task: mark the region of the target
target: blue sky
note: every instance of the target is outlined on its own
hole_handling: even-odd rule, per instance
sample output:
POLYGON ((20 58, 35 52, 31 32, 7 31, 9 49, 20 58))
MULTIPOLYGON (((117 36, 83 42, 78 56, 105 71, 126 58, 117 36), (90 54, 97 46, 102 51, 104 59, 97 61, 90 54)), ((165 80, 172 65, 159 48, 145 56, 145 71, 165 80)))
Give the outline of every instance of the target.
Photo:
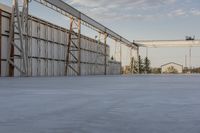
MULTIPOLYGON (((197 39, 200 39, 200 0, 109 0, 66 0, 64 1, 93 18, 121 35, 131 41, 134 40, 149 40, 184 39, 187 35, 191 36, 195 35, 197 39)), ((184 61, 185 55, 189 54, 189 48, 165 48, 167 49, 160 48, 154 49, 150 48, 149 51, 149 57, 151 60, 153 66, 159 66, 165 63, 173 61, 184 65, 184 61)), ((60 15, 59 22, 54 18, 59 16, 52 11, 47 11, 39 5, 32 2, 31 7, 31 13, 38 16, 45 17, 49 20, 53 22, 57 21, 59 25, 65 26, 68 24, 64 23, 63 19, 60 15)), ((193 66, 200 66, 200 48, 193 48, 192 51, 193 56, 192 63, 193 66)), ((142 56, 145 56, 145 49, 141 49, 140 52, 142 56)), ((8 4, 10 0, 0 0, 0 2, 8 4)))

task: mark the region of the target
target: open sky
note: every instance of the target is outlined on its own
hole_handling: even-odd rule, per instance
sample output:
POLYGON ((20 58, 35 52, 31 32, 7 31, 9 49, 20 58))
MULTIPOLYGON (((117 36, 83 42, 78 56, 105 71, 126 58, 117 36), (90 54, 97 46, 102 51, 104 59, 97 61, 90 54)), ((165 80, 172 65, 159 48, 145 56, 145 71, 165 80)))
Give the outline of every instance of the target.
MULTIPOLYGON (((185 36, 191 36, 195 35, 196 39, 200 39, 200 0, 109 0, 64 0, 69 4, 101 23, 106 26, 115 31, 124 37, 131 41, 134 40, 164 40, 185 39, 185 36)), ((152 65, 156 67, 169 62, 173 61, 180 64, 184 65, 185 55, 189 56, 189 48, 169 48, 165 49, 161 48, 155 49, 149 49, 149 58, 151 59, 152 65)), ((43 12, 38 4, 33 3, 31 6, 32 13, 43 16, 50 20, 55 21, 55 15, 46 15, 50 12, 43 12)), ((200 66, 200 48, 192 48, 192 66, 200 66)), ((0 2, 6 4, 10 4, 12 0, 0 0, 0 2)), ((145 56, 145 49, 141 49, 140 52, 142 56, 145 56)), ((60 20, 60 24, 64 24, 60 20)))

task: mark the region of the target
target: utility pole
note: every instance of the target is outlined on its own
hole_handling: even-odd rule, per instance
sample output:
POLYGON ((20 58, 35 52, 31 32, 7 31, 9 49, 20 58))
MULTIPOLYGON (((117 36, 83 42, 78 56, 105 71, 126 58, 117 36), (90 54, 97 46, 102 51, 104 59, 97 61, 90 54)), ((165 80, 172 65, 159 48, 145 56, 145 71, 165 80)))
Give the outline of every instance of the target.
POLYGON ((146 47, 146 57, 148 57, 148 47, 146 47))
POLYGON ((192 55, 192 48, 190 46, 189 51, 189 68, 192 69, 192 63, 191 59, 192 55))
POLYGON ((187 68, 187 55, 185 55, 185 68, 187 68))

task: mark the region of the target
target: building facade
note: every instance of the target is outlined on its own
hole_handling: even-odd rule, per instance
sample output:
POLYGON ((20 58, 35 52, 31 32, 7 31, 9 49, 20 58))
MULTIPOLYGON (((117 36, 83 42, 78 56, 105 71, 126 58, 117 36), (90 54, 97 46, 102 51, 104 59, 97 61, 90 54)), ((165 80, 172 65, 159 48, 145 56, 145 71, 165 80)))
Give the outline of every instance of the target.
MULTIPOLYGON (((73 69, 69 69, 67 75, 65 75, 66 65, 67 46, 69 33, 69 30, 39 18, 33 16, 29 16, 28 22, 29 26, 28 46, 27 50, 28 60, 28 76, 75 76, 76 74, 73 69)), ((110 51, 110 47, 106 44, 106 54, 104 50, 105 44, 103 43, 83 35, 81 35, 81 47, 80 49, 81 57, 80 61, 81 73, 80 75, 101 75, 105 74, 105 64, 107 68, 106 71, 107 74, 121 74, 121 63, 119 62, 109 61, 110 51), (106 57, 106 63, 105 60, 105 55, 106 57)), ((12 50, 10 54, 8 54, 9 38, 11 15, 11 8, 4 5, 0 4, 0 77, 9 76, 23 76, 17 68, 23 68, 22 57, 16 47, 12 47, 12 50), (8 65, 7 59, 9 55, 13 61, 15 67, 8 65)), ((69 58, 73 68, 77 68, 77 62, 73 59, 78 57, 77 51, 74 50, 73 53, 76 57, 70 56, 69 58)), ((18 33, 14 33, 14 37, 18 37, 18 33)), ((17 41, 16 44, 19 47, 20 44, 17 41)), ((74 44, 70 47, 75 48, 74 44)))
POLYGON ((183 65, 182 65, 172 62, 165 64, 161 66, 161 73, 164 73, 162 74, 167 73, 165 74, 172 73, 180 73, 178 74, 183 73, 183 65))

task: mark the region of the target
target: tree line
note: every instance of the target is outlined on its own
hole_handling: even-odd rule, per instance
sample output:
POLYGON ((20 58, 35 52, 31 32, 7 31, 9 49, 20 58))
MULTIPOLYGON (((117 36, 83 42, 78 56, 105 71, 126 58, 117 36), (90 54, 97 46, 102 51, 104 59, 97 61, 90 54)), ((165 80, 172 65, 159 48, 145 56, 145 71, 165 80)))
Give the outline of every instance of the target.
POLYGON ((131 65, 130 63, 131 69, 131 73, 147 74, 151 73, 151 62, 148 57, 143 58, 140 56, 138 56, 138 61, 135 61, 133 57, 131 60, 131 65))

